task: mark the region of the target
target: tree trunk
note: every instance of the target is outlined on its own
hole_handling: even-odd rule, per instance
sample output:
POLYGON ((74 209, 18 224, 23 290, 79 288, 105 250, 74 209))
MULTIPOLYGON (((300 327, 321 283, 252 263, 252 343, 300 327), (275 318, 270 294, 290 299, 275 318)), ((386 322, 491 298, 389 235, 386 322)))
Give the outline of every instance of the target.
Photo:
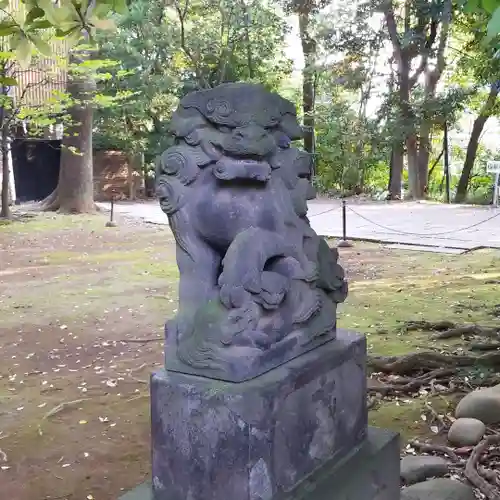
POLYGON ((299 29, 305 64, 303 71, 303 107, 304 139, 304 149, 309 153, 314 154, 315 144, 315 119, 314 115, 315 107, 315 75, 316 43, 309 32, 310 26, 310 11, 299 12, 299 29))
POLYGON ((423 198, 427 195, 428 189, 429 168, 429 164, 431 149, 431 125, 429 121, 424 121, 420 128, 419 150, 418 155, 418 183, 419 181, 418 190, 418 198, 423 198))
MULTIPOLYGON (((1 138, 0 138, 2 178, 1 195, 1 206, 0 217, 7 219, 11 217, 10 202, 10 171, 8 159, 8 125, 6 117, 7 113, 3 105, 0 109, 0 126, 1 138)), ((1 90, 1 95, 5 98, 8 94, 8 89, 2 85, 1 90)), ((2 72, 4 75, 5 69, 3 66, 2 72)))
MULTIPOLYGON (((42 209, 51 211, 58 210, 63 213, 90 213, 95 211, 93 177, 93 155, 92 140, 93 110, 91 100, 92 94, 95 89, 95 82, 89 75, 75 73, 68 75, 67 91, 74 103, 68 111, 70 122, 63 140, 61 155, 59 179, 56 190, 42 202, 42 209)), ((82 53, 71 53, 70 58, 70 63, 79 64, 88 57, 82 53)))
POLYGON ((128 155, 127 170, 127 174, 128 194, 129 200, 136 200, 136 185, 134 177, 134 172, 142 172, 143 167, 142 160, 142 153, 132 153, 128 155))
POLYGON ((401 200, 402 173, 403 175, 404 152, 402 144, 395 144, 392 148, 390 166, 390 176, 388 189, 389 193, 389 200, 401 200))
POLYGON ((465 201, 471 174, 473 169, 479 144, 479 140, 485 125, 489 117, 490 117, 498 96, 499 90, 496 85, 491 85, 487 101, 486 101, 481 110, 479 115, 474 122, 467 148, 466 156, 455 196, 455 203, 461 203, 465 201))
POLYGON ((11 218, 10 199, 10 173, 8 153, 8 126, 3 126, 1 133, 1 144, 2 178, 1 201, 1 208, 0 217, 7 219, 11 218))
POLYGON ((416 134, 412 133, 407 137, 406 142, 408 169, 408 194, 406 198, 416 200, 421 198, 418 162, 418 138, 416 134))
POLYGON ((434 97, 437 84, 445 68, 446 62, 444 53, 448 39, 452 13, 452 0, 443 0, 441 20, 430 22, 428 29, 425 23, 416 30, 412 26, 412 16, 413 9, 411 0, 405 0, 403 12, 403 22, 397 21, 394 8, 394 1, 385 2, 383 11, 393 50, 394 58, 398 68, 399 100, 400 111, 404 129, 408 131, 405 139, 408 161, 409 198, 420 199, 425 197, 427 185, 431 122, 425 122, 419 128, 415 113, 410 104, 410 96, 421 75, 425 75, 425 96, 427 100, 434 97), (402 44, 402 40, 406 39, 409 33, 412 37, 419 34, 425 41, 421 53, 412 52, 408 44, 402 44), (410 76, 411 63, 418 54, 421 59, 420 63, 410 76), (430 71, 428 61, 431 54, 435 54, 436 62, 435 67, 430 71), (398 31, 398 23, 404 25, 404 32, 400 35, 398 31))

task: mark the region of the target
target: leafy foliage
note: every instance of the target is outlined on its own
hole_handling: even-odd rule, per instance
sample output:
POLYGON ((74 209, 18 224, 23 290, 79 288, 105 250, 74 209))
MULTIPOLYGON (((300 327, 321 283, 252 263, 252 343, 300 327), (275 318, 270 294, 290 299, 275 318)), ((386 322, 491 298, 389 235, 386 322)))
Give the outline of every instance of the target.
POLYGON ((53 34, 59 38, 63 38, 70 47, 79 42, 82 36, 90 40, 95 34, 97 29, 114 29, 114 22, 108 18, 111 11, 122 13, 127 12, 126 0, 106 0, 102 1, 76 0, 61 0, 56 4, 51 0, 23 0, 17 9, 11 8, 9 0, 0 0, 0 11, 3 15, 0 24, 0 37, 8 37, 10 48, 15 51, 17 61, 25 67, 29 65, 33 49, 44 56, 50 57, 53 49, 46 39, 46 33, 53 34))
POLYGON ((118 107, 98 110, 96 124, 96 147, 121 149, 131 154, 143 153, 147 164, 169 144, 170 138, 166 126, 179 98, 190 90, 216 85, 223 82, 240 80, 261 82, 271 89, 277 88, 290 72, 291 66, 284 54, 285 23, 273 10, 257 0, 251 2, 222 0, 165 1, 161 0, 139 0, 130 5, 128 14, 122 18, 116 33, 98 35, 102 57, 120 61, 108 80, 100 86, 101 94, 112 97, 121 92, 130 92, 118 107))
MULTIPOLYGON (((7 59, 26 67, 33 57, 54 57, 54 40, 64 43, 68 49, 84 42, 97 42, 100 53, 69 69, 75 75, 84 73, 97 81, 97 91, 93 93, 95 146, 123 150, 131 155, 144 154, 148 164, 170 141, 166 125, 180 97, 190 90, 214 86, 226 81, 255 81, 285 93, 305 109, 304 124, 316 131, 317 185, 324 190, 338 189, 347 192, 386 190, 394 154, 406 157, 411 171, 418 164, 421 179, 431 170, 427 180, 429 195, 442 189, 442 160, 433 168, 441 146, 443 123, 454 124, 466 108, 481 114, 488 97, 487 88, 499 78, 500 59, 497 55, 500 27, 500 0, 461 0, 458 4, 445 0, 400 0, 336 3, 329 0, 283 0, 269 3, 265 0, 64 0, 22 0, 22 9, 12 13, 7 0, 0 0, 0 40, 7 59), (290 81, 291 63, 284 55, 285 39, 289 31, 287 15, 299 20, 302 48, 307 54, 301 93, 299 80, 290 81), (401 78, 401 61, 409 63, 406 84, 401 78), (444 88, 435 83, 443 76, 444 88)), ((16 116, 44 123, 51 119, 42 112, 19 110, 16 116)), ((0 74, 0 86, 9 87, 17 85, 16 74, 0 74)), ((497 102, 487 110, 490 117, 499 112, 497 102)), ((63 99, 57 105, 62 113, 69 103, 63 99)), ((402 174, 403 183, 408 179, 406 169, 402 174)))

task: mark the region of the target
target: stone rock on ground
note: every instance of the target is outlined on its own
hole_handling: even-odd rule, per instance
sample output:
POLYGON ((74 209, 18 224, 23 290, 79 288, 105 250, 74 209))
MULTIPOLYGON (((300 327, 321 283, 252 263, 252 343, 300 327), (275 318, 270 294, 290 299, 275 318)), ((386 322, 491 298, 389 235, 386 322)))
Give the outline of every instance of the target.
POLYGON ((460 482, 449 479, 439 478, 413 485, 403 489, 401 493, 401 500, 475 500, 475 495, 473 489, 469 486, 460 482))
POLYGON ((451 444, 461 447, 469 446, 473 446, 479 443, 483 437, 486 431, 486 426, 482 421, 472 418, 459 418, 451 425, 448 435, 448 439, 451 444))
POLYGON ((481 421, 486 425, 498 423, 500 422, 500 385, 475 391, 474 391, 465 396, 459 403, 456 409, 455 416, 458 418, 474 418, 481 421))
POLYGON ((440 457, 428 456, 406 456, 401 461, 401 465, 400 474, 403 481, 406 485, 411 485, 415 483, 418 483, 432 477, 441 477, 445 475, 449 472, 448 466, 448 462, 444 459, 440 457))

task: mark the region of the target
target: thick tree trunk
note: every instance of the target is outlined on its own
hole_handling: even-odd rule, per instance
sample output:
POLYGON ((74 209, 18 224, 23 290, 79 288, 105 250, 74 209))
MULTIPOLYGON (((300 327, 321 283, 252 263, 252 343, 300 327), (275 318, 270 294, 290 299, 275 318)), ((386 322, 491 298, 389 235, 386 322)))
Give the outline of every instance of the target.
POLYGON ((427 100, 434 97, 437 84, 445 68, 445 57, 444 52, 447 44, 452 14, 452 0, 443 0, 443 9, 440 21, 432 21, 427 28, 425 24, 419 27, 417 31, 412 26, 412 2, 408 0, 404 1, 403 18, 404 33, 400 35, 394 9, 394 2, 390 0, 384 6, 384 15, 393 49, 394 57, 398 67, 398 80, 401 118, 405 129, 409 131, 406 135, 405 141, 408 157, 409 199, 421 199, 425 197, 427 185, 429 156, 430 152, 430 133, 431 123, 424 122, 419 128, 415 114, 410 103, 410 96, 421 75, 425 75, 425 94, 427 100), (412 51, 408 44, 401 44, 408 34, 412 36, 421 35, 425 41, 423 48, 419 53, 412 51), (410 76, 412 62, 416 56, 420 56, 421 62, 410 76), (435 67, 430 71, 428 61, 431 54, 435 55, 436 59, 435 67))
POLYGON ((413 133, 406 138, 406 144, 408 167, 408 192, 407 197, 408 199, 417 200, 421 198, 418 162, 418 137, 413 133))
POLYGON ((390 167, 390 176, 388 189, 389 193, 389 200, 401 200, 401 192, 402 180, 404 157, 404 149, 402 144, 397 144, 392 147, 390 167))
POLYGON ((303 71, 303 102, 304 144, 304 149, 313 155, 315 151, 315 119, 314 115, 315 107, 315 75, 316 43, 310 33, 310 13, 307 11, 299 13, 299 29, 305 64, 303 71))
MULTIPOLYGON (((58 210, 63 213, 90 213, 95 211, 93 177, 93 155, 92 140, 93 110, 91 100, 92 94, 95 89, 95 82, 87 75, 73 73, 68 79, 67 90, 74 101, 74 105, 69 109, 70 123, 64 136, 61 157, 59 179, 56 191, 42 202, 42 209, 51 211, 58 210)), ((81 54, 70 54, 70 63, 81 63, 86 56, 81 54)))
POLYGON ((487 100, 483 106, 478 117, 474 121, 468 145, 463 167, 457 188, 454 202, 461 203, 465 201, 467 194, 470 178, 474 165, 479 144, 479 140, 485 125, 489 117, 490 117, 498 96, 499 90, 496 85, 492 85, 487 100))

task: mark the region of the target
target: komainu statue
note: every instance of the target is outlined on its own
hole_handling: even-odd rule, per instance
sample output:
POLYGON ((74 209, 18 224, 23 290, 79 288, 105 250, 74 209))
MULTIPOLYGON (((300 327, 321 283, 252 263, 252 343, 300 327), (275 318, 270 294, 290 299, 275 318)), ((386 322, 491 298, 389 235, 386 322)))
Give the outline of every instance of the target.
POLYGON ((166 368, 233 381, 250 379, 326 342, 335 338, 337 304, 345 299, 347 291, 343 270, 337 262, 338 255, 311 229, 307 216, 307 200, 315 196, 310 182, 311 166, 310 155, 292 146, 291 142, 302 136, 293 104, 259 85, 232 82, 212 89, 190 93, 182 99, 170 123, 176 143, 163 153, 157 162, 157 192, 162 210, 167 214, 176 242, 180 275, 178 316, 166 324, 166 368))

